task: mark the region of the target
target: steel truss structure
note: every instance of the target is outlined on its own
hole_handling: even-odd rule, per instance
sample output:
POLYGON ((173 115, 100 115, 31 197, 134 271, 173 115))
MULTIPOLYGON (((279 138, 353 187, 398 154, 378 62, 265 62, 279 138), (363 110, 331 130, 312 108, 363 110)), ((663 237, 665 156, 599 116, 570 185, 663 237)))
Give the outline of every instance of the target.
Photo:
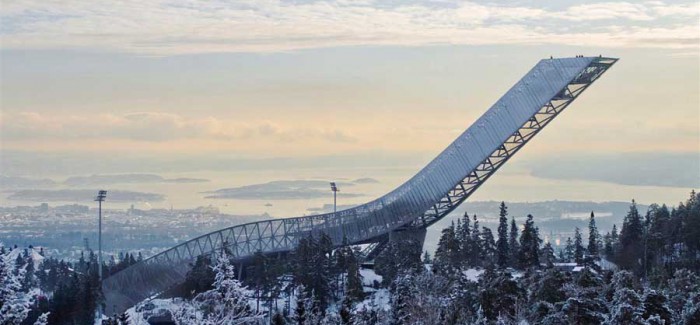
POLYGON ((542 60, 536 65, 483 115, 429 164, 408 181, 384 196, 368 203, 346 210, 318 215, 293 218, 265 220, 231 227, 200 236, 162 252, 113 275, 102 282, 108 312, 121 312, 138 302, 157 295, 183 281, 191 263, 197 256, 216 254, 225 248, 237 261, 244 261, 259 251, 266 254, 285 253, 293 250, 300 238, 326 233, 336 246, 369 244, 378 251, 394 231, 424 229, 446 216, 473 193, 507 161, 567 107, 586 89, 616 62, 616 58, 594 57, 571 58, 542 60))

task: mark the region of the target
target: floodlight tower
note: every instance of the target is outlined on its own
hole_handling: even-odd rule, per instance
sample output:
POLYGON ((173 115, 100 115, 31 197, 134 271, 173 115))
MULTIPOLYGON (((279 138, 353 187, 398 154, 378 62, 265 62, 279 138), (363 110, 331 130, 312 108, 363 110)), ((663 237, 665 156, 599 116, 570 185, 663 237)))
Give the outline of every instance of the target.
MULTIPOLYGON (((330 182, 331 190, 333 193, 334 200, 333 209, 333 215, 334 219, 337 211, 337 204, 336 195, 339 190, 337 187, 335 182, 330 182)), ((345 241, 345 227, 343 224, 342 229, 343 238, 345 241)))
POLYGON ((98 271, 100 283, 102 280, 102 203, 106 197, 107 191, 103 190, 98 190, 98 194, 95 198, 99 205, 98 208, 98 216, 99 214, 98 221, 98 271))
POLYGON ((331 189, 333 193, 334 199, 334 211, 333 209, 334 214, 334 216, 337 210, 336 199, 336 195, 339 190, 338 189, 335 182, 330 182, 331 189))

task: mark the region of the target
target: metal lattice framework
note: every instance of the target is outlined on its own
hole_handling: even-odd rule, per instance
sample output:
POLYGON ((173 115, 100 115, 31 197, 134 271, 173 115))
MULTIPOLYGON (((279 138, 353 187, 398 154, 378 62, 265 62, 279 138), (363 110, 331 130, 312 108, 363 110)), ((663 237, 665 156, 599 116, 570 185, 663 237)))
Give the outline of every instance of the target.
POLYGON ((616 59, 606 58, 594 61, 555 96, 550 99, 541 109, 530 118, 502 144, 474 169, 465 179, 460 182, 445 196, 424 213, 422 218, 411 223, 410 227, 427 227, 438 221, 451 212, 471 195, 475 191, 508 160, 570 104, 594 81, 613 64, 618 60, 616 59))
POLYGON ((109 312, 120 312, 145 298, 152 297, 179 283, 184 279, 190 264, 197 256, 215 254, 225 248, 238 260, 245 260, 260 251, 267 254, 290 252, 301 238, 322 233, 328 234, 335 246, 365 244, 380 248, 391 232, 404 229, 424 229, 447 215, 463 202, 507 161, 569 105, 586 89, 618 60, 614 58, 592 57, 542 60, 517 83, 482 116, 439 155, 412 178, 388 194, 368 203, 346 210, 318 215, 293 218, 267 220, 230 227, 195 238, 158 254, 117 273, 102 282, 109 312))

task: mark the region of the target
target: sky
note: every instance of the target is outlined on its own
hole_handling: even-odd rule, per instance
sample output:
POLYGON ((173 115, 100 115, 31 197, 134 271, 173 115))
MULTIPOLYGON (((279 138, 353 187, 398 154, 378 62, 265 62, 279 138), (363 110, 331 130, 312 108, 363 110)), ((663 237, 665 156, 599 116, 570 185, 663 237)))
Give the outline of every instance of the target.
POLYGON ((617 200, 676 203, 700 185, 700 4, 696 1, 471 1, 62 1, 7 0, 0 5, 0 174, 9 176, 65 178, 95 174, 150 172, 221 179, 213 189, 285 180, 372 177, 383 185, 359 201, 399 185, 422 167, 474 121, 541 58, 586 55, 620 57, 620 61, 499 172, 475 197, 482 199, 523 201, 567 198, 598 201, 617 200), (332 168, 324 173, 308 171, 332 168))

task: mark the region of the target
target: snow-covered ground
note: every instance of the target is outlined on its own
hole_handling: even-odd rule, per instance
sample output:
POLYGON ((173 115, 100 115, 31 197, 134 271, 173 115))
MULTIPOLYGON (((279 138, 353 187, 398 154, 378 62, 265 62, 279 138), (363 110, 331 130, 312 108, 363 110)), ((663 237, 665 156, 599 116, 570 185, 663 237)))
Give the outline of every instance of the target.
MULTIPOLYGON (((152 317, 164 316, 172 313, 179 309, 183 302, 182 298, 171 298, 167 299, 153 299, 144 301, 129 309, 126 312, 134 325, 148 325, 147 320, 152 317)), ((360 272, 363 282, 364 290, 367 295, 366 299, 362 302, 358 303, 355 310, 358 311, 364 308, 368 309, 377 307, 386 310, 390 310, 390 292, 386 289, 376 289, 374 284, 383 282, 382 276, 378 275, 372 269, 361 269, 360 272)), ((261 298, 259 306, 255 297, 251 297, 248 303, 253 310, 258 309, 268 315, 278 313, 284 313, 284 309, 288 305, 291 313, 293 313, 297 305, 296 291, 289 295, 282 293, 280 297, 272 301, 271 305, 273 312, 269 313, 268 304, 261 298)), ((282 280, 282 288, 292 285, 288 280, 282 280)), ((329 309, 331 310, 340 308, 332 303, 329 309)), ((284 279, 289 279, 289 277, 281 277, 284 279)))
MULTIPOLYGON (((37 270, 42 262, 43 262, 44 258, 36 249, 32 248, 27 248, 29 256, 31 256, 34 265, 34 269, 37 270)), ((15 248, 10 251, 6 255, 5 259, 8 264, 15 261, 19 255, 24 254, 24 248, 15 248)))
POLYGON ((375 281, 380 284, 383 280, 383 277, 379 275, 376 274, 374 270, 370 269, 360 269, 360 274, 362 277, 363 286, 368 287, 374 287, 375 285, 375 281))
POLYGON ((471 268, 466 270, 462 272, 467 278, 469 280, 473 282, 478 282, 480 277, 484 273, 484 269, 477 269, 471 268))

